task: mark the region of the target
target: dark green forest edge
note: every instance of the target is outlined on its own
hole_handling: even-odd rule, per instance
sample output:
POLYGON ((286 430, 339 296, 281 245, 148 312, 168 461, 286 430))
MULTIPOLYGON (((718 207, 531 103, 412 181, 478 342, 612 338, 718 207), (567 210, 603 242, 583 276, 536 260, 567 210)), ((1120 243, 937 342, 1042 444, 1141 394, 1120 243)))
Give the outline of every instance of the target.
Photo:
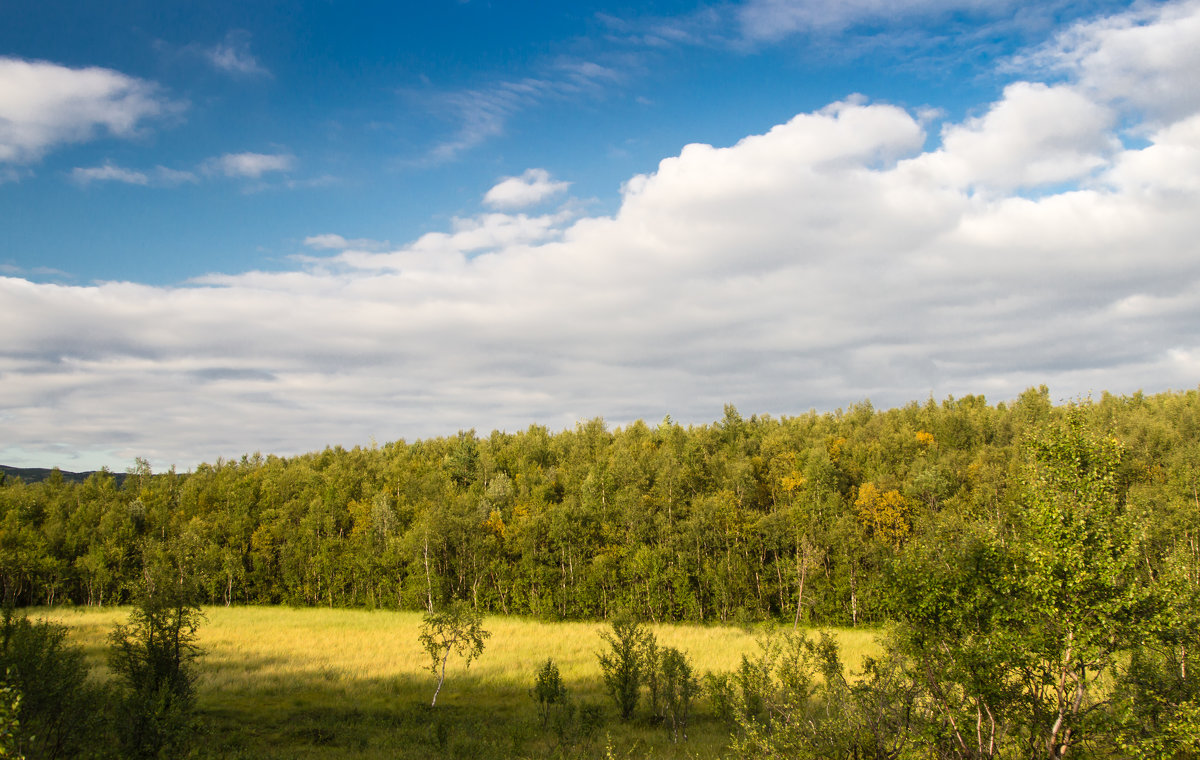
POLYGON ((443 609, 456 603, 476 611, 564 619, 723 622, 780 621, 790 626, 871 626, 886 629, 884 655, 847 681, 831 639, 778 637, 734 674, 710 681, 710 702, 736 725, 733 742, 737 755, 769 757, 1195 757, 1200 750, 1200 684, 1192 658, 1200 628, 1200 391, 1101 397, 1054 406, 1044 386, 993 407, 978 395, 878 412, 867 402, 833 414, 744 418, 731 406, 716 424, 684 427, 667 420, 610 430, 599 418, 555 435, 543 428, 326 451, 289 458, 255 456, 156 475, 142 462, 119 486, 103 471, 76 485, 54 476, 33 485, 10 479, 0 489, 0 573, 6 598, 22 605, 115 605, 135 599, 150 563, 187 568, 203 602, 443 609))

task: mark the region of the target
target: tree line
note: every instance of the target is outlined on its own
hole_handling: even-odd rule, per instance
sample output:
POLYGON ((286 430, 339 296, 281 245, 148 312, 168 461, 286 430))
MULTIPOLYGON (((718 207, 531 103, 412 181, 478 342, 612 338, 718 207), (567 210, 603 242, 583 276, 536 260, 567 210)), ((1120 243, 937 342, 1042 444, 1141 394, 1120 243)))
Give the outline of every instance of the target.
POLYGON ((477 611, 561 619, 607 619, 623 612, 646 621, 750 621, 772 619, 807 625, 874 625, 894 618, 905 587, 893 578, 896 557, 927 551, 931 568, 951 535, 1010 535, 1025 515, 1024 459, 1037 432, 1070 416, 1120 442, 1123 453, 1114 469, 1114 497, 1138 527, 1132 564, 1148 578, 1200 578, 1200 391, 1110 395, 1055 405, 1043 386, 1007 403, 990 404, 980 395, 876 411, 868 401, 834 413, 744 417, 732 406, 714 424, 683 426, 669 419, 611 429, 599 418, 555 434, 536 424, 519 433, 463 431, 453 436, 284 457, 255 455, 156 474, 140 459, 121 482, 103 470, 76 484, 55 475, 33 484, 8 476, 0 486, 0 579, 5 597, 21 605, 110 605, 130 602, 153 559, 168 553, 193 573, 202 601, 208 603, 352 606, 438 610, 460 601, 477 611))

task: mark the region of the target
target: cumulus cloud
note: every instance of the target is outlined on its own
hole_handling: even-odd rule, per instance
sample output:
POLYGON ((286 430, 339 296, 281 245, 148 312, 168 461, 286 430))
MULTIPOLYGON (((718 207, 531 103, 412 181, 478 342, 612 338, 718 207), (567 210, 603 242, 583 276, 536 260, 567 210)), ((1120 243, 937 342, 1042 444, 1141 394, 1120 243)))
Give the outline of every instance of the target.
POLYGON ((259 178, 266 173, 291 171, 295 163, 295 157, 290 154, 267 154, 251 152, 244 152, 224 155, 207 160, 203 165, 206 172, 234 178, 259 178))
POLYGON ((1123 152, 1099 179, 1119 191, 1129 193, 1141 192, 1176 198, 1183 201, 1200 192, 1200 115, 1194 115, 1153 132, 1148 146, 1141 150, 1123 152))
POLYGON ((507 177, 487 191, 483 199, 484 203, 490 207, 504 210, 524 208, 538 204, 567 190, 569 182, 552 180, 549 172, 543 169, 533 168, 526 170, 520 177, 507 177))
POLYGON ((38 161, 49 151, 60 144, 86 142, 104 134, 125 138, 136 134, 146 121, 180 109, 181 105, 165 98, 157 85, 108 69, 95 67, 75 69, 48 62, 0 57, 0 163, 28 164, 38 161))
POLYGON ((1121 147, 1120 139, 1111 131, 1117 114, 1113 110, 1090 99, 1073 86, 1018 82, 1007 87, 1001 100, 991 106, 985 115, 943 127, 942 148, 913 162, 941 176, 942 180, 957 186, 1006 191, 1078 180, 1103 167, 1121 147))
POLYGON ((289 453, 340 443, 448 434, 459 428, 567 427, 584 418, 713 420, 727 402, 749 411, 791 414, 868 399, 883 406, 945 394, 982 393, 997 401, 1043 382, 1061 399, 1103 389, 1119 392, 1194 387, 1200 374, 1200 214, 1200 111, 1157 122, 1133 148, 1113 141, 1135 113, 1131 102, 1070 81, 1016 83, 974 117, 943 126, 937 146, 927 148, 927 122, 907 110, 854 96, 724 147, 694 144, 626 183, 617 213, 590 217, 492 212, 454 220, 450 228, 388 251, 354 250, 342 236, 312 236, 308 245, 341 252, 292 271, 215 274, 183 288, 112 282, 77 288, 0 277, 0 320, 9 328, 0 340, 0 439, 28 451, 88 450, 183 464, 255 450, 289 453))

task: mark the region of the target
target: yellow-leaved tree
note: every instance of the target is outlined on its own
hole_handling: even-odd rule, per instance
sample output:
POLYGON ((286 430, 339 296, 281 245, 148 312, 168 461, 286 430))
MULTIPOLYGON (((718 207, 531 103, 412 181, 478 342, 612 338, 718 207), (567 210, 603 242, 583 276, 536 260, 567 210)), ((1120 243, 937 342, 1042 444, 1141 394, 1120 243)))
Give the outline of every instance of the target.
POLYGON ((859 523, 868 534, 881 541, 898 546, 910 534, 911 528, 912 503, 897 490, 882 491, 872 483, 868 482, 860 487, 854 504, 859 523))

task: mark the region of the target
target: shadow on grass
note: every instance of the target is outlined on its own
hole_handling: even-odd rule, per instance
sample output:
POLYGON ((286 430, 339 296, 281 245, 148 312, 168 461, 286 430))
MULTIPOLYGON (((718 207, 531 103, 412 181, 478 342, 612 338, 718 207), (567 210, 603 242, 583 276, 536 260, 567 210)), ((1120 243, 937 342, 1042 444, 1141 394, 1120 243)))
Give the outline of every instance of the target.
MULTIPOLYGON (((235 689, 200 689, 200 712, 205 729, 201 757, 248 758, 567 758, 616 757, 715 758, 724 754, 729 730, 713 718, 697 719, 690 742, 674 745, 663 730, 644 719, 621 724, 610 707, 592 695, 601 693, 599 682, 569 684, 582 702, 601 705, 602 719, 598 725, 582 726, 577 718, 543 725, 528 691, 485 682, 469 673, 449 674, 436 707, 430 707, 434 679, 405 676, 366 679, 330 678, 327 670, 317 667, 291 674, 288 684, 272 677, 255 689, 253 677, 235 689)), ((249 673, 269 671, 277 662, 249 660, 223 663, 205 677, 219 683, 234 684, 226 671, 236 668, 249 673)))

